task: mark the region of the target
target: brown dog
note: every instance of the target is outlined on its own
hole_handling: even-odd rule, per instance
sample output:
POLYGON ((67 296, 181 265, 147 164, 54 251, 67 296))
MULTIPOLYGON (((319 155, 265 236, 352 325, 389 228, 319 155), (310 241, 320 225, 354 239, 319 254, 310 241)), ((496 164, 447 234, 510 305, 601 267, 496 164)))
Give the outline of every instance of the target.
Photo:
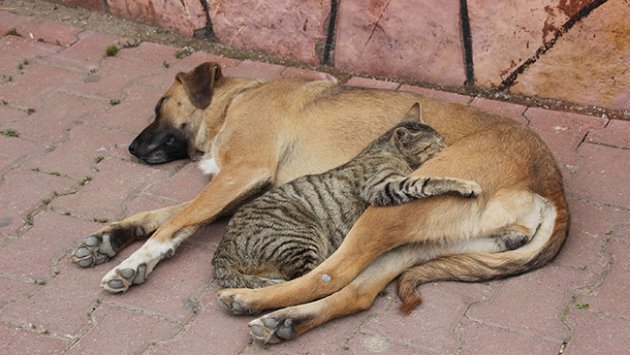
POLYGON ((107 261, 133 240, 151 235, 145 244, 102 279, 102 286, 112 292, 122 292, 132 285, 143 283, 161 259, 174 253, 178 245, 201 226, 228 212, 263 189, 282 184, 300 176, 322 172, 348 161, 372 140, 397 122, 415 101, 421 102, 424 119, 446 138, 447 147, 413 174, 425 176, 448 176, 477 181, 484 191, 477 199, 467 200, 446 196, 422 200, 395 207, 369 208, 354 226, 339 249, 313 272, 294 280, 262 289, 224 290, 218 295, 228 309, 236 313, 254 313, 267 309, 284 308, 250 322, 252 336, 267 343, 290 339, 331 319, 366 309, 385 286, 402 273, 399 292, 407 312, 421 301, 415 286, 433 280, 479 281, 519 274, 545 265, 557 254, 567 235, 569 216, 560 173, 549 150, 533 132, 518 123, 465 106, 436 101, 405 92, 340 87, 334 81, 250 81, 223 77, 218 65, 206 62, 188 73, 181 73, 156 107, 156 119, 131 143, 130 152, 147 163, 160 163, 186 156, 195 159, 204 156, 203 168, 215 176, 194 200, 177 206, 137 214, 103 229, 88 238, 74 251, 73 260, 81 266, 87 267, 107 261), (514 250, 494 254, 496 236, 507 235, 525 236, 528 243, 514 250))

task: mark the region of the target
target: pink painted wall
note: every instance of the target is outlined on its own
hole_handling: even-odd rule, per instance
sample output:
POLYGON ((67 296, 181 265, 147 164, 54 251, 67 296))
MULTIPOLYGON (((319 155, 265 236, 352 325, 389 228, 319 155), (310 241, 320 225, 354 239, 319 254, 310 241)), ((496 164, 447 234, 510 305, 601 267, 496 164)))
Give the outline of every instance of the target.
POLYGON ((232 47, 257 51, 314 65, 330 65, 347 72, 404 81, 478 90, 492 89, 509 93, 548 98, 624 111, 630 116, 630 16, 630 0, 505 0, 501 1, 487 0, 280 0, 276 1, 250 0, 49 0, 72 6, 82 6, 137 21, 161 26, 187 37, 211 29, 215 40, 232 47))

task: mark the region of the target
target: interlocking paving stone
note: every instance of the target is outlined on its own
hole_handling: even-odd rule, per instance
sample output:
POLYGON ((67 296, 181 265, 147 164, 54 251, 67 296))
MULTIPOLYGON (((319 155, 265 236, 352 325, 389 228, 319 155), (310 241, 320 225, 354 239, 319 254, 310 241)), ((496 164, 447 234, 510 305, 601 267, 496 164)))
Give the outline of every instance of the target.
POLYGON ((606 146, 586 143, 580 146, 578 153, 585 159, 585 163, 578 171, 574 179, 568 182, 568 186, 577 196, 594 200, 609 204, 626 208, 630 208, 630 175, 630 171, 628 168, 628 162, 630 162, 630 150, 610 148, 606 146))
POLYGON ((115 353, 119 354, 128 353, 140 353, 157 341, 174 336, 180 328, 178 325, 137 312, 105 304, 101 304, 91 315, 94 324, 84 336, 81 341, 71 348, 66 354, 81 354, 99 352, 115 353))
MULTIPOLYGON (((374 317, 370 317, 361 327, 361 332, 371 336, 380 336, 387 339, 392 343, 405 346, 411 349, 422 349, 437 353, 452 353, 458 348, 458 340, 453 334, 453 330, 464 316, 471 304, 485 301, 494 292, 491 286, 480 284, 457 285, 453 283, 432 283, 418 286, 424 302, 408 315, 401 314, 398 309, 399 304, 397 300, 393 306, 374 317)), ((362 343, 369 341, 363 336, 362 343)), ((394 291, 393 298, 397 299, 394 291)))
MULTIPOLYGON (((537 133, 541 136, 550 149, 559 165, 565 179, 570 179, 583 162, 583 160, 577 153, 576 149, 584 139, 589 132, 599 129, 605 126, 608 119, 583 115, 545 110, 540 108, 529 108, 524 115, 530 121, 529 126, 537 133)), ((569 191, 570 196, 574 191, 569 191)))
POLYGON ((78 40, 78 34, 84 30, 79 28, 50 21, 42 21, 44 22, 25 26, 20 28, 19 32, 24 36, 27 36, 36 40, 58 45, 64 47, 69 47, 78 40))
POLYGON ((69 345, 69 341, 38 333, 36 330, 25 330, 0 323, 0 339, 2 339, 2 351, 8 354, 49 354, 62 353, 69 345))
POLYGON ((532 335, 541 339, 553 342, 561 342, 566 336, 569 331, 562 321, 562 316, 565 307, 570 300, 573 292, 589 285, 594 281, 592 276, 577 270, 552 265, 548 265, 543 269, 501 281, 496 293, 489 301, 471 305, 467 313, 468 318, 475 321, 532 335))
POLYGON ((576 329, 566 349, 566 354, 623 354, 627 352, 627 341, 630 337, 630 321, 626 318, 617 318, 583 310, 572 310, 569 319, 570 324, 576 329))
MULTIPOLYGON (((34 110, 33 114, 42 109, 42 106, 47 96, 54 94, 60 87, 66 83, 76 83, 80 78, 80 74, 73 71, 51 66, 37 61, 38 62, 30 62, 20 70, 16 69, 15 72, 11 72, 12 80, 0 86, 0 96, 11 105, 19 107, 25 111, 29 109, 34 110)), ((22 57, 14 62, 14 67, 23 62, 22 57)))
POLYGON ((107 272, 103 265, 90 269, 81 269, 72 264, 66 259, 60 263, 60 272, 56 277, 46 283, 31 297, 15 301, 4 308, 0 317, 2 321, 25 326, 31 324, 57 335, 73 338, 81 336, 90 326, 90 319, 88 315, 97 304, 97 299, 103 291, 99 286, 100 274, 107 272))
POLYGON ((605 128, 593 131, 587 135, 587 141, 589 142, 612 146, 620 148, 630 149, 630 121, 615 120, 611 120, 605 128))
POLYGON ((265 79, 269 80, 274 79, 280 79, 282 72, 287 68, 281 65, 264 63, 248 60, 244 60, 235 67, 228 67, 222 72, 227 76, 234 76, 247 79, 265 79))
POLYGON ((408 85, 402 85, 399 90, 405 91, 409 91, 414 92, 427 97, 440 100, 454 102, 463 104, 467 104, 473 101, 471 97, 454 93, 436 90, 434 90, 427 88, 408 85))
POLYGON ((542 339, 540 337, 530 334, 526 334, 508 329, 464 319, 457 331, 461 340, 462 354, 554 354, 558 352, 561 347, 562 339, 559 339, 555 342, 542 339))
MULTIPOLYGON (((201 51, 197 51, 187 56, 178 59, 174 54, 171 58, 167 57, 161 64, 162 70, 156 75, 140 80, 139 82, 144 84, 153 86, 159 89, 162 94, 173 82, 177 73, 182 72, 187 72, 193 69, 200 64, 207 62, 212 62, 220 64, 224 73, 229 68, 237 66, 240 62, 239 60, 211 54, 201 51)), ((177 49, 176 53, 181 50, 183 49, 177 49)))
POLYGON ((120 156, 119 147, 126 147, 133 135, 129 133, 125 134, 117 132, 84 125, 74 127, 70 130, 68 139, 62 143, 51 152, 33 158, 24 164, 28 168, 39 169, 45 172, 54 172, 80 180, 95 173, 106 158, 116 157, 120 156))
POLYGON ((123 216, 123 201, 149 184, 158 182, 164 179, 168 174, 161 169, 137 163, 112 159, 106 159, 99 164, 99 172, 85 178, 82 182, 83 186, 74 194, 59 197, 52 202, 52 207, 63 213, 68 212, 74 215, 90 218, 115 220, 123 216))
POLYGON ((192 320, 182 333, 166 342, 159 343, 149 352, 152 354, 166 354, 183 353, 188 354, 214 352, 229 354, 236 354, 243 350, 248 344, 249 340, 247 323, 254 317, 234 317, 229 315, 218 305, 215 293, 211 291, 204 298, 200 300, 200 311, 196 318, 192 320), (205 341, 198 341, 203 338, 205 341))
POLYGON ((54 55, 49 56, 44 60, 51 64, 75 69, 87 72, 88 71, 97 68, 106 56, 106 48, 111 45, 115 45, 120 48, 125 41, 121 38, 116 36, 93 31, 89 30, 85 30, 78 35, 79 40, 70 47, 65 49, 54 55))
MULTIPOLYGON (((140 287, 133 287, 123 295, 119 294, 105 295, 104 300, 113 304, 122 305, 145 310, 150 313, 159 315, 175 321, 184 322, 194 313, 198 311, 199 295, 201 291, 212 278, 212 269, 209 262, 212 258, 211 252, 190 243, 184 242, 177 250, 174 256, 162 261, 156 268, 146 282, 140 287)), ((107 263, 111 268, 116 267, 116 263, 107 263)))
POLYGON ((4 308, 8 304, 16 299, 20 299, 26 297, 35 291, 37 287, 37 285, 31 282, 12 279, 13 278, 4 277, 0 276, 0 309, 4 308))
POLYGON ((569 206, 572 217, 572 223, 569 235, 563 247, 555 260, 554 264, 573 267, 582 270, 597 274, 602 273, 609 259, 603 249, 606 241, 613 232, 628 222, 628 215, 626 210, 586 200, 569 200, 569 206))
POLYGON ((528 125, 529 121, 525 118, 524 114, 527 109, 526 106, 505 102, 494 100, 487 99, 480 97, 475 97, 470 105, 495 114, 510 118, 525 125, 528 125))
POLYGON ((48 281, 53 277, 56 264, 65 264, 70 260, 66 257, 75 246, 86 236, 98 228, 98 225, 67 216, 60 215, 49 211, 44 211, 35 216, 33 220, 34 226, 19 237, 6 243, 1 249, 4 256, 0 260, 0 269, 5 272, 35 280, 41 280, 48 281))
POLYGON ((201 192, 211 179, 211 177, 204 175, 194 162, 185 166, 166 181, 156 184, 150 187, 147 192, 155 195, 171 199, 175 201, 182 202, 192 200, 195 196, 201 192))
POLYGON ((39 207, 43 205, 45 200, 53 198, 55 193, 67 193, 71 191, 76 183, 67 177, 53 175, 30 170, 18 169, 5 174, 0 182, 0 205, 2 208, 0 211, 0 219, 4 221, 0 226, 0 235, 16 233, 19 229, 32 222, 32 213, 39 207))
MULTIPOLYGON (((630 319, 630 310, 628 306, 627 298, 630 291, 630 277, 627 272, 630 268, 630 244, 628 240, 612 240, 606 248, 605 251, 609 256, 611 264, 610 270, 602 281, 602 285, 587 295, 577 297, 577 302, 583 304, 587 304, 590 311, 599 312, 624 318, 626 320, 630 319)), ((614 233, 610 233, 609 236, 614 236, 614 233)))
MULTIPOLYGON (((16 164, 19 164, 21 161, 29 156, 38 155, 44 152, 46 147, 31 140, 23 137, 12 137, 0 136, 0 173, 4 172, 7 169, 16 164)), ((7 130, 14 129, 12 124, 0 125, 0 130, 7 130)), ((17 133, 21 135, 20 131, 16 129, 17 133)))

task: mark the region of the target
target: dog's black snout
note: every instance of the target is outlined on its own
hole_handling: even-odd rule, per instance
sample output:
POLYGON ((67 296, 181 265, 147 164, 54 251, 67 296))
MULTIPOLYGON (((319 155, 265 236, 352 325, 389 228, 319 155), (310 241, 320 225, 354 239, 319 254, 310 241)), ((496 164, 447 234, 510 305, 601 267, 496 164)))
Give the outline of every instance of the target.
POLYGON ((128 149, 131 155, 137 156, 137 141, 135 140, 129 145, 128 149))
POLYGON ((165 144, 169 146, 171 146, 175 144, 176 140, 176 138, 174 134, 168 134, 165 138, 165 144))

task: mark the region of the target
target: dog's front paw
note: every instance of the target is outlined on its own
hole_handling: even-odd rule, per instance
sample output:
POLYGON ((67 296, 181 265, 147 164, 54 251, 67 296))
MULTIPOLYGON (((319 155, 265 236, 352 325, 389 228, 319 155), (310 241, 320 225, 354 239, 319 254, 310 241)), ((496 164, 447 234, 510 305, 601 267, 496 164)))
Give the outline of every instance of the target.
POLYGON ((125 292, 130 286, 144 283, 148 275, 146 264, 142 263, 134 266, 132 265, 125 265, 124 261, 121 265, 107 273, 101 282, 101 287, 110 292, 114 293, 125 292))
POLYGON ((72 255, 72 262, 73 262, 83 268, 95 266, 106 262, 116 255, 116 252, 112 246, 111 241, 111 233, 105 232, 92 235, 86 238, 74 251, 72 255))
POLYGON ((86 268, 101 264, 106 262, 113 258, 123 248, 137 238, 146 236, 145 228, 141 226, 132 224, 115 223, 86 238, 72 253, 72 261, 81 267, 86 268))

